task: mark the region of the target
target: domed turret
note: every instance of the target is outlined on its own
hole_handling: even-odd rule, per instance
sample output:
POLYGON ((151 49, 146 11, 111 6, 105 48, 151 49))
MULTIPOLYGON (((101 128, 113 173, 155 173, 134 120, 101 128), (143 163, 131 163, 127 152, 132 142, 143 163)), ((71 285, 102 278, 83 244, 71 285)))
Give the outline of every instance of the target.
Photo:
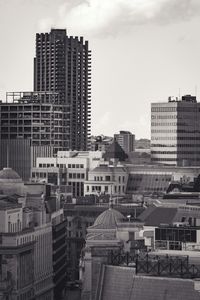
POLYGON ((0 171, 0 182, 5 182, 7 181, 12 182, 10 181, 15 182, 20 182, 23 180, 20 177, 18 173, 11 168, 2 168, 4 169, 0 171))
POLYGON ((119 223, 123 221, 124 217, 120 212, 112 208, 109 208, 99 215, 95 221, 93 227, 101 229, 115 229, 117 225, 117 223, 119 223))

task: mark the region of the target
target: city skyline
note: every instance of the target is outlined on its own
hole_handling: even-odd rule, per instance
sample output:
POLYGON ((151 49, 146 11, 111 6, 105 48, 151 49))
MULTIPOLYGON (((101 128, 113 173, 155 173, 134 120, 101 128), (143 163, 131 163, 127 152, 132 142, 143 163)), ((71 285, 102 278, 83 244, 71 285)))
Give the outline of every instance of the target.
POLYGON ((92 134, 99 134, 112 135, 120 130, 128 130, 136 134, 136 138, 150 137, 150 102, 167 101, 168 96, 198 93, 200 85, 200 64, 199 60, 200 40, 196 32, 199 25, 200 4, 196 1, 177 0, 172 3, 168 0, 140 1, 119 0, 106 2, 97 0, 83 1, 50 1, 42 0, 26 1, 22 0, 10 1, 0 0, 0 15, 2 22, 0 33, 1 43, 0 60, 1 69, 0 84, 0 99, 5 100, 5 91, 33 90, 33 58, 35 54, 35 32, 47 32, 53 27, 66 28, 69 35, 84 36, 84 39, 88 40, 92 51, 92 134))

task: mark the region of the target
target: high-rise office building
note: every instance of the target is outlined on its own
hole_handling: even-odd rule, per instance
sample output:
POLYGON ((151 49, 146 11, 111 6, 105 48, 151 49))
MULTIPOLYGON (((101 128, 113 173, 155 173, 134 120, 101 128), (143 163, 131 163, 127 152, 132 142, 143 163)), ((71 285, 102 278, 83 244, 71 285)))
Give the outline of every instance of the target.
POLYGON ((186 95, 180 99, 170 97, 168 102, 151 103, 151 154, 153 162, 157 163, 181 166, 193 166, 200 165, 200 103, 197 103, 196 96, 186 95))
POLYGON ((120 131, 119 134, 115 134, 114 137, 114 138, 120 146, 121 146, 125 153, 127 153, 127 154, 134 151, 135 147, 135 135, 128 131, 120 131))
POLYGON ((66 30, 62 29, 52 29, 50 33, 46 33, 36 34, 36 56, 34 60, 34 91, 47 91, 58 92, 63 103, 64 104, 70 104, 70 142, 69 149, 74 150, 87 150, 89 146, 90 126, 90 121, 91 73, 91 52, 88 47, 88 41, 83 42, 83 37, 78 38, 78 37, 67 36, 66 30))

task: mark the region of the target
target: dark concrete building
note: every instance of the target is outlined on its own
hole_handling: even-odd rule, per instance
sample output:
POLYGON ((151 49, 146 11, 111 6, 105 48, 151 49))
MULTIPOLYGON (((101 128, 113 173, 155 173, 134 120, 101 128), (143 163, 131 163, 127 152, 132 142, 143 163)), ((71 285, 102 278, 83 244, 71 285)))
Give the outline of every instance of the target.
POLYGON ((65 29, 52 29, 50 33, 46 33, 36 34, 36 56, 34 60, 34 91, 50 91, 59 93, 63 104, 70 104, 70 143, 67 149, 78 150, 87 150, 89 145, 90 127, 90 90, 91 68, 90 64, 91 56, 87 41, 83 42, 83 37, 78 38, 78 37, 67 36, 67 33, 65 29))
POLYGON ((53 249, 53 268, 54 274, 53 278, 54 284, 54 299, 61 299, 66 286, 67 267, 66 252, 66 222, 65 220, 57 224, 53 224, 52 229, 53 249))
POLYGON ((60 96, 58 93, 50 92, 15 92, 13 93, 7 93, 6 102, 0 104, 0 167, 2 168, 8 165, 16 170, 24 180, 28 180, 30 177, 30 173, 31 167, 34 167, 36 162, 36 157, 41 156, 45 157, 54 155, 59 150, 64 150, 69 147, 69 106, 61 103, 60 96))

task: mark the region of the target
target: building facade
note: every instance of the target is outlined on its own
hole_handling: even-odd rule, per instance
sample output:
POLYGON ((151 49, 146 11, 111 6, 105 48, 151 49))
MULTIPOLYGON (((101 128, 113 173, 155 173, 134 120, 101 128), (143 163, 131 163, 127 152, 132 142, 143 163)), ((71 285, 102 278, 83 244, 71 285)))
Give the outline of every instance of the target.
POLYGON ((152 162, 161 164, 165 164, 181 166, 193 166, 200 165, 200 103, 198 103, 195 96, 188 95, 182 96, 181 100, 171 98, 170 96, 168 102, 152 103, 151 108, 151 152, 152 162))
POLYGON ((0 236, 1 240, 0 249, 1 272, 0 281, 0 296, 5 297, 1 299, 26 300, 32 299, 43 300, 53 300, 53 262, 52 239, 52 223, 48 222, 45 209, 44 200, 41 194, 32 196, 17 173, 8 167, 0 171, 0 183, 2 190, 0 202, 0 236), (12 186, 8 195, 9 186, 12 186), (17 195, 20 190, 21 196, 17 195))
POLYGON ((58 172, 60 176, 60 184, 66 184, 71 187, 73 197, 78 197, 84 195, 84 183, 88 178, 88 170, 95 168, 98 164, 102 157, 102 152, 98 151, 92 152, 94 151, 60 151, 57 153, 57 157, 38 157, 37 160, 36 167, 32 169, 32 180, 36 182, 39 181, 44 181, 48 183, 53 183, 57 184, 58 182, 57 178, 59 177, 58 172), (55 181, 51 181, 54 175, 55 181))
POLYGON ((124 152, 128 154, 129 153, 134 151, 135 149, 135 135, 128 131, 120 131, 119 134, 115 134, 114 137, 114 138, 122 148, 124 151, 124 152))
POLYGON ((59 93, 63 104, 70 104, 70 143, 68 149, 77 150, 87 150, 89 146, 90 126, 90 109, 91 85, 90 81, 91 77, 91 52, 88 47, 88 41, 83 42, 83 37, 78 38, 78 37, 67 36, 66 30, 62 29, 52 29, 50 33, 46 33, 36 34, 36 55, 34 61, 34 91, 51 91, 59 93))

